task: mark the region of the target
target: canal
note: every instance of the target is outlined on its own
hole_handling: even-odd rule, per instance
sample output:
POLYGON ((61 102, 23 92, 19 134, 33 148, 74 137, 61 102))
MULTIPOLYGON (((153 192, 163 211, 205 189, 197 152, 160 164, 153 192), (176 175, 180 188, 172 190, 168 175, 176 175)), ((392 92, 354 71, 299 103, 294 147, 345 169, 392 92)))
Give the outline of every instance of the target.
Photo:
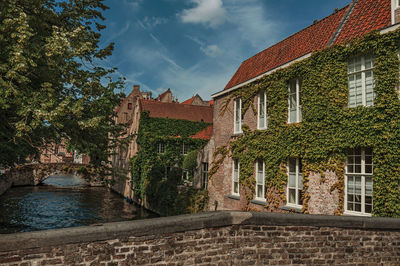
POLYGON ((150 218, 157 217, 157 215, 137 205, 128 203, 118 194, 103 187, 87 187, 80 178, 69 176, 52 176, 45 180, 42 185, 36 186, 18 187, 14 187, 10 189, 0 197, 0 234, 32 231, 79 226, 110 222, 150 218))

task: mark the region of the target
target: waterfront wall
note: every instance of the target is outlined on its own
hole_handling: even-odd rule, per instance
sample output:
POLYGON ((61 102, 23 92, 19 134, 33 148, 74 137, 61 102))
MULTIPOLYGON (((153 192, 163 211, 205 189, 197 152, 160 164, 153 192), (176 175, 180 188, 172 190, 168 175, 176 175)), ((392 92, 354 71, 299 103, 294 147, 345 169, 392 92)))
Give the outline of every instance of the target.
POLYGON ((0 264, 31 265, 59 264, 64 265, 126 265, 149 264, 171 265, 194 264, 232 265, 293 264, 373 264, 400 265, 400 220, 388 218, 370 218, 270 213, 230 212, 226 211, 141 220, 82 227, 5 235, 0 235, 0 264))

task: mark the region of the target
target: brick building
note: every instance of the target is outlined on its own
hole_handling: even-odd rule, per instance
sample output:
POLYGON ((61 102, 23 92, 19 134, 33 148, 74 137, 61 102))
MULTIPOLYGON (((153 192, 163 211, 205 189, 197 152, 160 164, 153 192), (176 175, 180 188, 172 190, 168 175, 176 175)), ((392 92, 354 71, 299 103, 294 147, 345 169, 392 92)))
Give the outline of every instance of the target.
POLYGON ((72 162, 76 163, 87 164, 90 162, 90 157, 85 154, 78 154, 77 152, 69 151, 67 148, 66 142, 64 140, 59 143, 55 143, 53 142, 45 144, 43 148, 41 148, 39 162, 42 163, 68 163, 72 162))
MULTIPOLYGON (((128 125, 126 133, 123 137, 131 137, 128 144, 119 146, 115 149, 114 154, 111 159, 113 168, 118 170, 114 177, 115 183, 112 188, 122 195, 130 198, 134 198, 130 161, 133 156, 138 154, 140 148, 137 141, 142 114, 146 112, 150 118, 163 118, 174 119, 198 122, 212 123, 213 110, 209 102, 202 100, 200 96, 188 100, 183 103, 178 103, 169 89, 152 99, 150 92, 141 92, 139 86, 135 85, 132 92, 128 95, 117 109, 117 122, 128 125)), ((193 139, 209 140, 211 137, 212 125, 192 136, 193 139)), ((199 173, 194 180, 197 187, 202 187, 200 178, 207 175, 199 173)), ((163 152, 166 147, 162 145, 157 149, 163 152)), ((182 152, 186 154, 188 150, 183 148, 182 152)), ((198 162, 200 167, 202 162, 198 162)), ((175 136, 170 137, 175 138, 175 136)))
MULTIPOLYGON (((338 47, 351 47, 352 41, 376 30, 382 35, 393 32, 399 27, 400 17, 400 0, 353 0, 350 4, 319 21, 251 57, 243 62, 223 90, 212 95, 214 102, 213 134, 211 151, 229 144, 244 135, 242 125, 247 125, 250 131, 268 135, 271 126, 280 129, 295 131, 307 121, 305 106, 310 106, 304 101, 302 88, 313 79, 299 77, 285 81, 287 92, 286 99, 287 105, 284 111, 274 113, 273 106, 269 109, 269 94, 274 88, 265 87, 260 89, 251 101, 256 110, 249 108, 242 114, 244 96, 234 95, 238 90, 253 86, 258 86, 262 80, 278 71, 288 69, 306 60, 320 51, 338 47), (270 117, 287 117, 278 125, 269 125, 270 117), (221 112, 225 108, 230 111, 221 112)), ((302 187, 304 182, 301 155, 303 151, 291 151, 286 153, 299 154, 289 156, 282 160, 281 170, 286 173, 286 182, 276 208, 270 208, 268 198, 275 194, 265 184, 266 174, 265 169, 267 162, 254 158, 253 187, 252 192, 240 182, 242 173, 240 160, 232 158, 232 153, 228 154, 208 184, 209 194, 209 209, 213 210, 218 204, 218 209, 255 209, 261 211, 276 211, 280 212, 291 211, 315 214, 341 214, 370 216, 375 205, 372 199, 376 186, 373 176, 375 172, 375 153, 373 145, 340 150, 346 153, 343 196, 339 190, 331 189, 339 181, 336 172, 325 170, 323 180, 320 173, 312 172, 307 177, 307 188, 302 187), (305 191, 308 195, 307 208, 303 202, 305 191), (250 202, 246 199, 247 191, 254 196, 250 202), (339 204, 343 204, 343 210, 338 212, 339 204)), ((348 104, 342 109, 345 114, 351 113, 354 109, 367 111, 374 107, 375 91, 373 46, 368 54, 360 54, 344 59, 347 70, 347 93, 348 104)), ((393 155, 398 156, 400 147, 394 147, 393 155)), ((364 137, 363 142, 368 143, 368 136, 364 137)), ((325 121, 328 128, 334 126, 325 121)), ((267 154, 276 152, 276 150, 269 150, 267 154)), ((388 88, 394 92, 396 88, 388 88)), ((320 120, 324 122, 323 116, 320 120)))

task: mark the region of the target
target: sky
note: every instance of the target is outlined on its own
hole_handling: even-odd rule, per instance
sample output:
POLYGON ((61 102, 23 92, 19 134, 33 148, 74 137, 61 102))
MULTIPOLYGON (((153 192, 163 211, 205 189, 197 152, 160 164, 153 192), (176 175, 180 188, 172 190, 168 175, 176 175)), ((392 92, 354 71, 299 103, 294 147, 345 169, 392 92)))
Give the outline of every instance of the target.
POLYGON ((274 44, 319 20, 333 13, 336 8, 341 8, 349 4, 351 0, 206 0, 105 0, 105 4, 111 8, 104 13, 106 29, 102 32, 101 47, 113 41, 115 45, 114 54, 104 63, 110 67, 118 67, 117 74, 126 78, 124 93, 129 94, 134 84, 140 85, 142 91, 151 91, 154 97, 169 88, 181 103, 198 93, 205 101, 211 99, 211 95, 222 90, 243 61, 274 44))

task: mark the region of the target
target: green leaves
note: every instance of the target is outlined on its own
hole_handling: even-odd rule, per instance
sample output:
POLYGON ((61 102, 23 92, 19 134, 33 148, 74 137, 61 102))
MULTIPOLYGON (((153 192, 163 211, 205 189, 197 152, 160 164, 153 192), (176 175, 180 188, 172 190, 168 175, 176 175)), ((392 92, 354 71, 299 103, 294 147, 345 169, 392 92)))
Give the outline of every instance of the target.
MULTIPOLYGON (((319 173, 321 168, 336 171, 338 181, 333 188, 338 189, 340 196, 337 214, 343 213, 344 193, 344 170, 343 157, 349 149, 360 147, 373 147, 374 178, 374 202, 373 215, 400 217, 400 103, 399 96, 395 89, 399 82, 400 61, 398 55, 398 46, 400 39, 400 30, 382 35, 374 32, 349 44, 335 46, 316 52, 309 58, 273 73, 234 92, 223 100, 221 115, 228 109, 229 102, 237 97, 241 97, 244 105, 243 114, 252 106, 259 91, 266 90, 269 120, 267 130, 246 130, 242 136, 232 139, 228 148, 223 147, 225 156, 216 158, 211 171, 213 175, 228 153, 240 161, 240 183, 250 189, 255 185, 254 164, 257 159, 265 160, 266 182, 266 190, 272 193, 266 197, 270 208, 276 208, 285 198, 284 188, 287 181, 287 176, 283 167, 288 157, 301 157, 310 169, 303 174, 305 193, 307 186, 307 176, 311 168, 319 173), (375 54, 375 66, 373 71, 375 82, 375 95, 374 106, 349 108, 348 104, 349 90, 348 86, 347 63, 352 56, 375 54), (287 124, 288 106, 288 80, 302 78, 301 95, 301 103, 304 119, 298 124, 287 124)), ((253 199, 251 194, 247 200, 253 199)))
MULTIPOLYGON (((64 138, 78 151, 92 155, 92 163, 98 164, 108 160, 108 147, 123 128, 119 125, 115 125, 113 119, 113 110, 120 102, 123 95, 120 92, 123 85, 122 79, 113 80, 112 75, 115 69, 102 67, 102 60, 112 53, 113 43, 103 48, 99 48, 100 32, 105 27, 98 22, 104 19, 100 13, 107 9, 102 0, 85 1, 81 0, 9 0, 0 6, 0 113, 4 119, 4 129, 0 143, 4 147, 17 152, 13 158, 24 158, 35 153, 41 146, 44 140, 58 142, 64 138), (25 150, 25 146, 31 147, 25 150)), ((20 161, 9 158, 0 158, 0 165, 12 165, 20 161)))
POLYGON ((204 205, 207 198, 204 194, 204 192, 200 192, 193 188, 186 190, 178 190, 178 186, 183 184, 182 175, 182 168, 191 171, 196 167, 197 151, 208 142, 205 140, 189 138, 193 135, 207 127, 208 123, 174 119, 162 118, 150 118, 148 112, 142 112, 140 120, 140 126, 137 138, 137 143, 140 147, 137 155, 131 159, 131 167, 132 181, 136 197, 145 198, 147 203, 163 215, 169 215, 186 213, 198 210, 196 204, 204 205), (164 144, 164 152, 160 154, 157 149, 159 143, 164 144), (181 151, 183 143, 188 149, 188 155, 183 155, 181 151))

